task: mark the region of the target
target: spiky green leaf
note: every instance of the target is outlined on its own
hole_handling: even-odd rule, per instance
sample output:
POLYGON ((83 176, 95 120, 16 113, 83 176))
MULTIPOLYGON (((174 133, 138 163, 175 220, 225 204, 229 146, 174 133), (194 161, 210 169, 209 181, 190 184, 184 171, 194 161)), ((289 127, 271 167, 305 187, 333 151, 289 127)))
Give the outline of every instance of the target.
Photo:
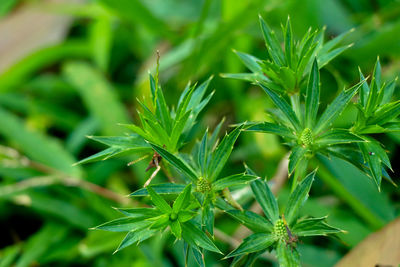
POLYGON ((273 225, 270 220, 255 213, 251 211, 250 211, 229 210, 225 212, 227 213, 231 216, 237 220, 242 224, 254 232, 262 232, 267 233, 272 231, 273 227, 273 225))
POLYGON ((212 155, 210 163, 208 169, 208 173, 209 177, 207 178, 211 181, 215 181, 222 170, 226 163, 233 149, 233 147, 243 128, 243 125, 240 125, 227 135, 223 139, 216 149, 212 155))
POLYGON ((214 190, 221 190, 225 188, 230 188, 228 187, 239 185, 246 184, 260 177, 258 177, 258 176, 246 174, 247 173, 240 173, 242 174, 237 174, 229 176, 224 178, 218 179, 218 180, 214 182, 212 186, 214 190))
POLYGON ((297 118, 295 113, 290 106, 283 97, 261 84, 258 85, 267 93, 276 106, 278 107, 283 114, 291 123, 295 130, 300 131, 301 128, 300 125, 298 118, 297 118))
POLYGON ((255 197, 255 198, 262 208, 265 215, 272 223, 274 223, 279 219, 279 215, 278 204, 267 183, 261 179, 256 179, 258 180, 255 180, 250 183, 252 191, 255 197))
POLYGON ((318 110, 319 105, 320 91, 320 81, 318 64, 316 59, 314 59, 306 90, 305 105, 305 126, 311 128, 315 122, 318 110))
POLYGON ((275 241, 275 238, 273 234, 259 233, 255 233, 244 239, 242 243, 234 250, 227 255, 226 258, 233 257, 249 253, 251 253, 266 249, 272 245, 275 241))
POLYGON ((316 236, 332 234, 343 232, 343 231, 337 228, 331 226, 326 223, 326 218, 328 217, 321 217, 319 218, 311 218, 303 219, 297 222, 296 223, 291 229, 292 233, 298 236, 316 236))
POLYGON ((191 184, 188 184, 185 188, 182 193, 179 194, 173 205, 173 212, 177 213, 183 209, 189 204, 191 195, 191 188, 192 188, 191 184))
POLYGON ((151 143, 150 144, 153 148, 161 157, 167 161, 172 165, 175 167, 190 179, 195 182, 198 178, 198 176, 192 168, 182 159, 172 154, 163 148, 151 143))
POLYGON ((187 222, 181 224, 182 230, 182 235, 183 239, 191 245, 194 246, 198 246, 210 251, 223 254, 222 253, 208 236, 201 230, 192 222, 191 221, 187 221, 187 222))
POLYGON ((159 195, 154 191, 150 185, 149 187, 148 185, 147 190, 151 198, 151 200, 158 210, 159 209, 161 212, 165 213, 169 213, 173 210, 172 209, 168 203, 159 195))
POLYGON ((300 209, 304 204, 308 197, 309 192, 315 176, 316 170, 314 170, 314 171, 307 175, 306 178, 297 185, 295 190, 290 194, 285 211, 285 219, 286 219, 289 226, 290 226, 294 223, 297 218, 300 209))
POLYGON ((333 123, 334 121, 341 113, 351 100, 358 90, 362 85, 365 81, 365 79, 357 84, 350 88, 346 90, 343 90, 333 101, 327 108, 323 113, 318 121, 318 122, 314 128, 315 134, 318 134, 323 130, 329 125, 333 123))

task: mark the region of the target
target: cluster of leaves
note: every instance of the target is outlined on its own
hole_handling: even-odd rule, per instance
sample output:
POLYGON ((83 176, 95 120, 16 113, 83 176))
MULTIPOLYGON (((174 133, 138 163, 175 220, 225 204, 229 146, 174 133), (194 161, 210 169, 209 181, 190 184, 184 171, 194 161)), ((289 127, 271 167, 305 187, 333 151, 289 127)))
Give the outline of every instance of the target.
POLYGON ((183 239, 194 248, 193 252, 198 256, 200 247, 214 252, 221 253, 210 238, 202 231, 200 226, 192 219, 196 214, 193 209, 198 208, 200 204, 191 194, 191 184, 188 184, 178 196, 171 207, 151 186, 147 186, 147 191, 155 208, 132 208, 124 209, 118 208, 117 210, 127 216, 100 225, 94 228, 108 231, 121 232, 129 231, 120 244, 115 253, 124 248, 130 245, 144 241, 157 233, 164 230, 168 226, 174 236, 178 239, 183 239))
POLYGON ((224 77, 245 80, 262 84, 271 89, 279 92, 298 93, 301 87, 307 80, 314 58, 317 58, 319 63, 319 69, 327 64, 333 59, 352 45, 337 47, 347 34, 353 31, 353 29, 336 37, 328 42, 324 43, 325 29, 312 31, 311 27, 301 40, 295 40, 292 31, 290 16, 287 20, 286 26, 282 26, 284 49, 274 32, 263 18, 260 15, 259 19, 267 50, 267 59, 263 60, 242 52, 236 52, 239 57, 246 66, 253 73, 227 74, 223 74, 224 77))
MULTIPOLYGON (((283 31, 285 38, 285 51, 281 48, 273 32, 262 18, 260 18, 261 27, 263 31, 268 52, 268 64, 277 68, 284 61, 286 65, 280 71, 301 64, 296 63, 298 59, 307 61, 310 68, 300 68, 301 73, 300 77, 309 77, 306 83, 303 78, 296 82, 284 83, 276 80, 280 77, 284 81, 292 80, 279 72, 264 69, 260 60, 248 55, 240 54, 241 58, 247 67, 254 72, 251 81, 259 85, 268 96, 278 109, 268 111, 272 122, 246 122, 245 131, 261 132, 276 134, 282 137, 291 150, 289 161, 289 175, 295 171, 293 189, 299 177, 303 177, 310 160, 317 154, 339 157, 351 163, 373 178, 379 190, 382 176, 392 181, 381 163, 391 169, 389 158, 381 144, 368 135, 379 133, 399 131, 398 122, 394 121, 400 113, 400 105, 398 101, 391 102, 395 84, 395 80, 387 84, 381 82, 381 69, 378 59, 372 78, 370 87, 360 70, 360 82, 350 88, 342 90, 323 112, 319 111, 320 101, 320 84, 319 69, 347 48, 342 46, 331 51, 343 38, 344 33, 323 45, 323 37, 314 38, 312 34, 307 33, 300 42, 294 42, 289 19, 283 31), (333 122, 339 117, 357 93, 359 93, 358 114, 357 119, 352 127, 341 129, 332 126, 333 122), (304 49, 310 51, 303 54, 304 49), (279 89, 274 85, 280 84, 279 89)), ((249 76, 240 74, 235 78, 244 78, 249 76)), ((239 74, 225 75, 231 77, 239 74)))
POLYGON ((151 179, 140 189, 132 193, 132 197, 150 196, 155 208, 117 209, 127 216, 95 227, 104 230, 129 232, 116 251, 135 243, 140 242, 169 227, 175 238, 184 240, 186 251, 190 247, 198 264, 204 266, 204 250, 221 253, 213 242, 215 213, 218 209, 224 211, 254 232, 237 248, 226 256, 235 257, 234 264, 250 264, 265 251, 275 250, 281 266, 298 266, 300 261, 296 246, 299 237, 334 234, 342 231, 326 224, 326 218, 299 218, 299 211, 307 199, 316 171, 306 176, 307 168, 311 159, 318 154, 328 156, 340 156, 373 176, 379 188, 382 174, 382 163, 390 168, 390 162, 382 146, 368 134, 397 131, 398 123, 391 122, 400 114, 400 102, 390 102, 395 83, 381 84, 379 61, 376 66, 370 87, 361 73, 361 82, 342 92, 320 113, 320 82, 319 69, 347 48, 345 47, 334 48, 343 39, 344 34, 324 44, 323 39, 324 31, 314 32, 309 31, 299 43, 294 41, 289 19, 284 29, 284 51, 273 32, 264 21, 260 19, 268 51, 268 59, 263 62, 249 55, 238 53, 253 74, 231 74, 227 76, 249 80, 259 85, 278 108, 269 112, 273 122, 247 122, 239 124, 219 142, 218 137, 223 121, 219 124, 211 135, 206 131, 201 139, 195 145, 189 154, 183 153, 179 150, 185 143, 187 133, 193 125, 199 113, 208 102, 212 94, 203 99, 210 80, 199 86, 187 86, 180 98, 176 110, 167 106, 157 78, 150 76, 151 102, 149 106, 139 101, 143 111, 138 113, 142 126, 124 125, 135 133, 124 137, 94 137, 95 140, 105 143, 109 148, 80 162, 84 163, 127 153, 141 153, 154 154, 148 167, 157 167, 161 159, 180 174, 180 183, 166 183, 150 185, 151 179), (266 182, 248 168, 242 173, 221 177, 221 173, 230 156, 241 131, 263 132, 280 135, 291 149, 289 160, 289 175, 294 174, 292 192, 281 217, 277 202, 266 182), (265 217, 243 209, 230 193, 229 188, 243 187, 250 183, 252 194, 262 208, 265 217), (348 129, 335 128, 331 125, 341 114, 360 90, 359 113, 354 126, 348 129), (160 195, 178 195, 172 206, 160 195), (361 160, 344 153, 345 150, 351 150, 361 160))
MULTIPOLYGON (((213 242, 215 213, 217 209, 226 212, 253 230, 252 225, 264 222, 256 228, 260 231, 255 234, 270 235, 271 245, 264 247, 247 249, 249 240, 253 240, 254 234, 247 239, 244 244, 226 257, 236 257, 234 261, 243 261, 243 254, 258 252, 249 258, 255 260, 254 256, 258 256, 269 247, 281 252, 285 243, 286 255, 291 251, 295 251, 293 255, 298 255, 294 244, 298 241, 297 236, 304 236, 300 230, 307 227, 317 235, 322 234, 335 233, 340 230, 326 225, 323 218, 317 219, 318 223, 314 223, 313 219, 309 219, 310 223, 297 229, 294 224, 297 214, 297 210, 305 203, 315 172, 308 176, 292 195, 285 214, 288 219, 287 224, 279 226, 285 217, 280 218, 276 201, 265 182, 260 179, 248 166, 244 172, 223 177, 220 174, 229 158, 235 143, 240 134, 248 125, 243 123, 235 128, 219 142, 218 137, 221 128, 224 121, 222 120, 211 135, 207 129, 202 138, 194 146, 190 154, 179 152, 171 153, 161 142, 155 142, 155 138, 150 140, 144 139, 144 143, 148 145, 157 155, 176 169, 180 175, 182 183, 166 183, 149 185, 132 193, 130 196, 135 197, 150 196, 151 200, 155 207, 149 208, 117 209, 127 216, 103 224, 94 228, 109 231, 127 231, 128 233, 119 246, 116 252, 132 244, 144 241, 169 226, 173 235, 178 239, 183 239, 187 247, 193 254, 200 266, 204 266, 204 250, 221 253, 213 242), (248 211, 244 211, 240 205, 230 194, 229 188, 246 185, 250 184, 256 198, 262 207, 273 205, 274 217, 270 217, 269 211, 265 211, 266 218, 248 211), (161 195, 175 195, 179 194, 171 207, 161 195), (269 196, 270 204, 265 204, 264 196, 269 196), (327 227, 325 233, 323 227, 327 227), (268 224, 267 228, 262 226, 268 224)), ((108 137, 112 140, 120 137, 108 137)), ((129 147, 129 143, 125 144, 129 147)))
POLYGON ((167 105, 163 92, 158 83, 158 77, 154 78, 150 73, 150 81, 151 101, 147 104, 139 100, 138 102, 142 109, 142 112, 137 110, 142 127, 134 124, 119 124, 134 132, 125 136, 118 136, 104 137, 90 136, 90 138, 110 147, 98 153, 79 161, 78 164, 86 163, 99 160, 105 160, 114 157, 128 154, 149 155, 152 151, 151 146, 145 142, 148 141, 163 147, 172 153, 178 151, 183 145, 187 136, 194 124, 198 115, 211 99, 213 92, 204 97, 212 77, 200 85, 187 85, 178 102, 176 110, 167 105))
POLYGON ((321 236, 329 234, 333 234, 341 232, 341 230, 328 225, 326 222, 326 217, 316 218, 304 218, 298 219, 299 211, 307 199, 316 171, 314 171, 307 176, 296 188, 291 194, 284 212, 280 217, 278 204, 268 185, 264 180, 258 179, 250 183, 252 191, 256 200, 260 205, 264 213, 265 217, 259 215, 250 211, 229 210, 227 213, 239 221, 248 228, 254 232, 249 236, 233 251, 226 256, 229 257, 236 257, 233 262, 243 264, 253 261, 253 255, 260 255, 266 251, 275 249, 281 266, 299 266, 300 262, 299 255, 296 249, 296 244, 299 237, 312 236, 321 236))
MULTIPOLYGON (((361 151, 363 159, 369 168, 370 175, 375 181, 378 187, 381 185, 382 175, 394 184, 387 172, 385 171, 384 166, 392 170, 389 158, 383 146, 371 135, 392 132, 400 132, 400 123, 395 120, 400 114, 400 101, 391 101, 396 84, 397 78, 391 82, 387 83, 381 81, 381 66, 378 57, 371 79, 370 85, 364 83, 360 90, 358 103, 356 105, 358 110, 357 119, 350 131, 359 135, 366 141, 358 144, 359 150, 361 151)), ((365 165, 360 165, 359 161, 353 163, 361 169, 365 169, 365 165)), ((346 156, 350 160, 354 154, 354 153, 339 154, 346 156)), ((360 69, 360 80, 365 78, 360 69)))
POLYGON ((292 95, 292 106, 287 102, 284 95, 280 95, 274 91, 260 84, 262 88, 278 108, 278 110, 270 112, 275 122, 250 122, 246 123, 247 131, 270 133, 276 134, 282 136, 291 148, 291 153, 289 157, 289 174, 292 174, 296 169, 295 181, 304 175, 310 159, 318 153, 330 156, 332 151, 336 146, 348 143, 363 142, 364 140, 360 137, 346 129, 339 129, 332 127, 331 123, 340 115, 349 103, 363 83, 361 82, 354 86, 341 92, 317 119, 320 100, 320 83, 317 59, 313 64, 312 68, 306 88, 306 94, 304 98, 304 109, 300 103, 300 95, 292 95))

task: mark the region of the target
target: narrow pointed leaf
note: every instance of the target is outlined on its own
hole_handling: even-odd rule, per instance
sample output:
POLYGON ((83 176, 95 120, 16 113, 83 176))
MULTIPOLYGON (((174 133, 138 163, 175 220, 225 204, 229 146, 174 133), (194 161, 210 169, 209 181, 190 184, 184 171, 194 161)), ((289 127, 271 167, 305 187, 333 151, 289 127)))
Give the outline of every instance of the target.
POLYGON ((107 222, 96 227, 93 229, 96 229, 115 232, 121 232, 134 230, 143 228, 144 227, 149 226, 151 223, 145 220, 149 217, 145 216, 141 217, 137 216, 139 217, 126 217, 120 218, 107 222))
POLYGON ((221 252, 209 237, 193 223, 189 221, 181 224, 182 230, 182 235, 183 239, 191 245, 194 246, 198 246, 210 251, 223 254, 221 252))
POLYGON ((177 213, 182 209, 188 205, 190 201, 191 191, 191 184, 190 184, 186 186, 183 192, 179 194, 173 205, 173 212, 177 213))
POLYGON ((279 214, 278 205, 276 200, 269 187, 268 186, 267 182, 264 181, 260 179, 256 179, 258 180, 255 180, 250 183, 252 191, 255 197, 255 198, 262 208, 265 215, 267 219, 274 223, 279 219, 279 214))
POLYGON ((315 141, 315 145, 317 145, 321 147, 330 146, 338 144, 342 144, 358 142, 365 142, 365 140, 359 136, 349 132, 347 129, 331 129, 317 138, 315 141))
MULTIPOLYGON (((182 192, 186 185, 182 184, 169 183, 165 183, 163 184, 152 184, 151 186, 154 191, 158 194, 178 194, 182 192)), ((130 194, 130 196, 137 196, 135 197, 142 196, 147 196, 149 195, 147 189, 148 188, 142 188, 130 194)))
POLYGON ((215 217, 214 215, 213 204, 209 202, 208 204, 203 205, 202 212, 202 225, 204 225, 205 230, 206 230, 212 235, 214 234, 213 229, 214 231, 214 223, 215 217))
POLYGON ((247 123, 244 130, 246 131, 250 131, 268 133, 276 134, 277 135, 288 138, 295 138, 295 135, 287 128, 281 125, 273 123, 265 122, 253 122, 255 123, 249 122, 251 123, 247 123))
POLYGON ((300 124, 298 118, 297 118, 295 113, 290 106, 283 98, 283 97, 261 84, 258 85, 262 87, 262 88, 269 96, 276 106, 281 110, 283 114, 291 123, 294 128, 295 129, 299 131, 300 129, 300 124))
POLYGON ((182 223, 188 221, 193 218, 196 214, 195 212, 185 211, 180 211, 178 215, 178 220, 182 223))
POLYGON ((204 134, 199 146, 197 157, 197 162, 200 168, 202 176, 205 176, 207 168, 208 156, 208 147, 207 143, 208 139, 208 129, 204 134))
POLYGON ((330 40, 324 44, 320 51, 321 54, 323 54, 327 53, 336 46, 349 34, 353 32, 354 32, 355 29, 353 28, 341 34, 330 40))
POLYGON ((328 53, 318 56, 319 68, 321 68, 328 64, 330 61, 338 56, 346 50, 351 47, 352 47, 352 44, 349 45, 340 47, 328 52, 328 53))
POLYGON ((195 172, 184 160, 177 157, 166 150, 154 144, 150 143, 150 144, 156 152, 160 154, 160 156, 183 173, 184 174, 188 176, 192 181, 197 181, 198 177, 195 172))
POLYGON ((161 215, 160 211, 156 209, 152 208, 114 208, 118 211, 122 213, 127 216, 134 218, 136 217, 147 218, 155 217, 161 215))
POLYGON ((172 149, 175 150, 179 148, 178 145, 178 143, 179 139, 183 132, 190 115, 191 115, 191 111, 187 111, 179 120, 175 121, 170 137, 172 149))
POLYGON ((259 18, 260 24, 267 48, 270 56, 274 61, 276 64, 282 66, 284 62, 284 58, 282 50, 279 42, 276 37, 274 32, 272 31, 268 25, 263 19, 261 16, 259 18))
POLYGON ((152 141, 153 139, 152 137, 142 129, 136 125, 132 124, 117 124, 131 130, 132 131, 137 134, 141 136, 145 139, 149 141, 152 141))
POLYGON ((261 62, 261 60, 251 55, 244 53, 236 51, 234 51, 237 55, 242 61, 246 67, 254 73, 257 73, 262 74, 262 67, 260 66, 261 62))
MULTIPOLYGON (((187 109, 188 109, 196 110, 196 106, 197 108, 204 100, 202 101, 203 98, 207 89, 208 89, 209 85, 213 78, 213 76, 210 76, 209 78, 197 87, 196 87, 190 100, 188 104, 187 109)), ((201 110, 197 110, 198 113, 201 110)))
POLYGON ((200 252, 198 248, 196 248, 192 247, 191 251, 192 251, 194 258, 197 264, 201 267, 206 267, 205 263, 204 254, 200 252))
POLYGON ((237 220, 242 224, 254 232, 262 232, 266 233, 271 232, 273 228, 273 224, 267 219, 266 218, 251 211, 250 211, 229 210, 225 212, 227 213, 231 216, 237 220))
POLYGON ((225 136, 212 155, 212 156, 209 167, 208 166, 208 171, 207 173, 211 176, 209 177, 210 181, 212 181, 216 179, 225 165, 233 149, 233 147, 236 141, 239 136, 242 129, 243 129, 243 125, 236 127, 232 132, 225 136))
POLYGON ((351 89, 343 90, 327 108, 321 116, 317 124, 314 129, 316 135, 319 133, 329 125, 333 123, 334 121, 341 113, 345 108, 362 85, 365 81, 366 80, 364 80, 350 88, 351 89))
POLYGON ((274 235, 272 234, 260 233, 255 233, 244 239, 244 241, 234 250, 226 256, 226 258, 233 257, 249 253, 251 253, 266 249, 272 245, 275 241, 274 235))
POLYGON ((172 123, 167 104, 166 104, 164 96, 161 87, 157 87, 159 88, 156 88, 156 111, 157 117, 162 120, 161 121, 167 133, 171 132, 171 125, 172 123))
POLYGON ((217 144, 218 136, 221 130, 222 126, 225 121, 225 118, 223 118, 218 124, 215 128, 212 134, 207 143, 208 143, 208 150, 213 150, 217 144))
POLYGON ((119 245, 115 252, 113 253, 116 253, 121 250, 135 243, 138 243, 143 241, 151 237, 159 231, 155 229, 150 229, 142 228, 144 229, 130 231, 125 237, 119 245))
POLYGON ((387 84, 384 88, 383 94, 381 102, 381 104, 385 104, 390 102, 394 92, 396 86, 397 78, 387 84))
POLYGON ((315 176, 316 171, 314 171, 307 175, 307 176, 302 182, 297 185, 295 190, 290 194, 285 211, 285 219, 286 219, 289 226, 290 226, 294 223, 297 218, 300 209, 304 204, 308 197, 309 192, 315 176))
POLYGON ((368 124, 377 124, 381 125, 390 121, 396 118, 400 115, 400 101, 396 101, 385 105, 385 106, 376 111, 374 115, 371 119, 368 120, 368 124))
POLYGON ((93 140, 104 144, 108 146, 115 146, 128 148, 137 147, 145 147, 150 148, 150 146, 144 141, 142 137, 136 134, 130 134, 132 135, 124 136, 89 136, 87 137, 93 140))
POLYGON ((165 213, 169 213, 173 210, 172 209, 166 201, 159 195, 153 190, 151 186, 148 186, 147 189, 148 192, 154 205, 162 212, 165 213))
POLYGON ((237 174, 233 175, 223 178, 219 179, 213 183, 213 186, 212 186, 214 190, 221 190, 225 188, 228 188, 232 186, 246 184, 260 177, 258 177, 258 176, 246 174, 247 173, 240 173, 242 174, 237 174))
POLYGON ((308 149, 302 146, 295 146, 292 150, 291 155, 290 153, 289 160, 288 171, 289 175, 291 175, 299 163, 304 157, 308 151, 308 149))
POLYGON ((309 78, 306 91, 305 104, 305 112, 306 126, 310 128, 311 127, 312 127, 315 122, 318 110, 319 105, 320 91, 320 81, 318 64, 316 59, 314 59, 311 72, 309 78))
MULTIPOLYGON (((366 107, 366 101, 367 103, 368 95, 370 90, 369 86, 367 82, 364 82, 360 90, 360 101, 362 106, 365 107, 366 107)), ((359 67, 359 71, 360 81, 366 80, 365 79, 365 78, 360 68, 359 67)))
POLYGON ((170 221, 169 214, 162 214, 162 215, 148 219, 148 221, 152 222, 150 226, 150 229, 156 229, 160 230, 164 229, 169 225, 170 221))
POLYGON ((318 236, 322 235, 333 234, 343 232, 343 231, 337 228, 331 226, 326 223, 326 217, 323 217, 319 218, 309 218, 298 221, 296 223, 291 230, 295 235, 300 236, 318 236))
POLYGON ((378 188, 380 191, 380 187, 382 178, 382 168, 381 161, 374 149, 369 143, 360 143, 359 146, 363 156, 365 162, 368 166, 370 170, 370 173, 378 188))
POLYGON ((117 156, 129 150, 130 149, 124 149, 117 147, 119 148, 114 147, 110 147, 97 153, 90 156, 79 161, 73 164, 75 165, 84 164, 92 162, 98 161, 117 156))
POLYGON ((293 47, 294 42, 293 40, 293 36, 292 29, 290 21, 290 17, 288 17, 285 29, 285 39, 284 37, 285 54, 286 62, 289 67, 292 67, 293 47))
POLYGON ((180 223, 178 220, 171 222, 170 225, 171 231, 177 239, 180 239, 181 238, 182 230, 180 223))

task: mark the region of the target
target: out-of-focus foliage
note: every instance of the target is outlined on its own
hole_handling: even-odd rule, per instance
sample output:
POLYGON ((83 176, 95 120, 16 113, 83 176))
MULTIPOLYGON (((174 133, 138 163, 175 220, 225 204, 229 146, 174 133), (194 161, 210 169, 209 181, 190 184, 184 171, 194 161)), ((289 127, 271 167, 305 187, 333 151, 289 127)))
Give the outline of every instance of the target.
MULTIPOLYGON (((145 96, 146 103, 151 100, 148 72, 156 73, 156 50, 161 54, 159 73, 166 103, 174 103, 189 81, 204 81, 214 75, 209 87, 217 89, 206 110, 200 112, 196 122, 187 134, 189 140, 200 139, 207 127, 214 128, 224 116, 223 131, 230 124, 246 121, 266 121, 264 109, 274 107, 272 103, 259 88, 248 83, 219 77, 219 73, 242 73, 247 71, 232 50, 242 51, 260 58, 267 58, 267 53, 258 23, 258 14, 267 19, 270 28, 279 34, 280 24, 290 15, 293 38, 298 41, 310 26, 314 29, 325 27, 325 39, 329 40, 354 28, 343 40, 343 44, 355 43, 320 71, 321 88, 320 97, 328 104, 338 93, 359 81, 358 65, 364 74, 373 72, 376 56, 380 56, 382 80, 391 81, 400 73, 399 57, 400 5, 397 1, 329 0, 282 1, 188 0, 92 0, 76 4, 69 2, 48 4, 42 1, 35 7, 54 14, 72 16, 74 20, 63 42, 34 51, 0 73, 0 219, 1 229, 0 266, 30 266, 37 263, 43 266, 66 266, 70 265, 97 266, 184 266, 183 241, 173 244, 174 236, 167 232, 145 241, 139 246, 131 246, 111 255, 125 235, 87 229, 121 216, 109 206, 126 209, 138 206, 137 200, 125 196, 141 188, 152 173, 145 172, 149 161, 142 161, 128 167, 128 163, 138 158, 128 156, 84 165, 72 166, 77 161, 107 148, 84 137, 105 135, 122 136, 126 131, 116 123, 141 124, 135 109, 142 109, 136 99, 145 96)), ((390 222, 399 214, 398 189, 391 184, 383 182, 379 193, 373 180, 348 163, 334 157, 319 156, 320 166, 308 199, 298 216, 322 217, 329 213, 328 223, 348 232, 338 234, 343 242, 321 237, 304 238, 297 248, 304 266, 331 266, 369 234, 390 222)), ((273 178, 279 162, 287 152, 287 147, 280 144, 279 136, 245 133, 239 137, 235 150, 219 176, 226 177, 243 169, 239 162, 244 161, 264 177, 273 178)), ((227 215, 215 214, 215 226, 218 230, 215 239, 216 246, 225 254, 237 246, 238 231, 238 224, 227 215)), ((370 131, 363 133, 379 145, 378 152, 383 151, 391 161, 394 173, 400 173, 396 162, 400 137, 397 133, 375 134, 370 131)), ((351 122, 358 119, 364 129, 367 125, 361 115, 366 107, 360 98, 360 105, 348 105, 340 119, 334 122, 334 127, 352 127, 351 122)), ((40 1, 4 0, 0 2, 0 19, 5 19, 25 5, 35 5, 40 1)), ((239 185, 231 192, 241 205, 248 209, 251 191, 239 185)), ((384 83, 374 85, 378 79, 375 74, 375 82, 371 78, 362 87, 365 95, 378 93, 384 83)), ((206 254, 206 264, 228 266, 231 260, 221 261, 217 253, 206 254)), ((291 187, 286 183, 279 193, 279 207, 285 208, 291 187)), ((277 265, 274 255, 263 253, 259 266, 277 265)), ((155 184, 165 183, 169 180, 160 173, 154 179, 155 184)), ((194 252, 189 254, 189 267, 197 260, 194 252)), ((386 164, 382 152, 379 161, 369 164, 386 164)), ((398 84, 394 84, 393 95, 398 99, 398 84)), ((384 107, 384 96, 375 106, 384 107)))

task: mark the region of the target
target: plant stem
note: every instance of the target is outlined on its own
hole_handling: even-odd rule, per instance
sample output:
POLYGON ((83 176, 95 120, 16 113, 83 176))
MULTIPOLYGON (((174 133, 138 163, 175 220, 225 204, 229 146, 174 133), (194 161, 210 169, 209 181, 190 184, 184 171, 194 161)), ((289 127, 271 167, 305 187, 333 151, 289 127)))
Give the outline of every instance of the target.
POLYGON ((374 214, 362 203, 347 190, 343 185, 339 183, 328 169, 322 162, 319 162, 318 177, 326 183, 335 193, 338 196, 344 201, 362 218, 374 229, 378 229, 382 227, 385 223, 382 219, 378 217, 374 214))
POLYGON ((297 186, 297 185, 304 177, 307 170, 307 168, 309 161, 307 158, 303 158, 299 163, 294 172, 294 174, 292 180, 291 188, 291 192, 293 192, 297 186))

